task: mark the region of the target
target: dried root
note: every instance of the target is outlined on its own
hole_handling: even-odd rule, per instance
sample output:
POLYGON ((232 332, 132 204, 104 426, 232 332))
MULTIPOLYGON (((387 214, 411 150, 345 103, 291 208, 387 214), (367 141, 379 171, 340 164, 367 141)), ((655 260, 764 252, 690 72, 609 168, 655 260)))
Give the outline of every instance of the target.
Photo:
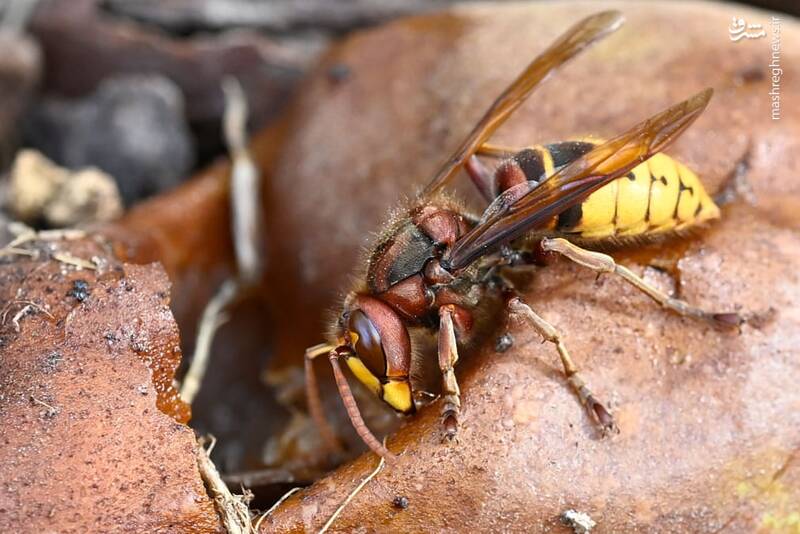
POLYGON ((251 522, 250 513, 248 504, 252 496, 249 492, 242 495, 234 495, 222 480, 216 467, 210 459, 209 452, 213 447, 215 442, 213 439, 207 451, 204 447, 204 438, 198 439, 197 456, 198 465, 201 476, 214 501, 218 513, 224 526, 229 534, 254 534, 256 531, 251 522))

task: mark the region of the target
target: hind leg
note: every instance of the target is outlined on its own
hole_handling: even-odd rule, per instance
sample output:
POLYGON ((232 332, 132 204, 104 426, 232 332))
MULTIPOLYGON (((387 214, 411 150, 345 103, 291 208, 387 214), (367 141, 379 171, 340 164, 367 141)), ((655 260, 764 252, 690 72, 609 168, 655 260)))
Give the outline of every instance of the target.
POLYGON ((663 307, 681 315, 706 320, 718 326, 731 327, 739 326, 744 321, 738 313, 719 313, 711 312, 692 306, 684 301, 670 297, 622 265, 618 265, 612 257, 608 255, 583 249, 562 238, 546 238, 541 241, 542 250, 559 253, 576 263, 600 273, 614 273, 630 284, 650 297, 663 307))

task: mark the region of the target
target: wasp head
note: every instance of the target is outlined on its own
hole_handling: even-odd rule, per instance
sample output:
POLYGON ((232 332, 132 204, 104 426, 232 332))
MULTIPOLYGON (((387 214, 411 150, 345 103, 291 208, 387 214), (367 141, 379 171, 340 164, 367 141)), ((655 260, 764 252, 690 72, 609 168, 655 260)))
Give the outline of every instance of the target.
POLYGON ((340 321, 340 346, 350 349, 344 353, 345 361, 355 377, 395 410, 405 414, 412 413, 415 408, 409 376, 411 357, 411 343, 407 328, 399 316, 390 306, 375 298, 364 295, 357 295, 350 304, 346 305, 340 321))

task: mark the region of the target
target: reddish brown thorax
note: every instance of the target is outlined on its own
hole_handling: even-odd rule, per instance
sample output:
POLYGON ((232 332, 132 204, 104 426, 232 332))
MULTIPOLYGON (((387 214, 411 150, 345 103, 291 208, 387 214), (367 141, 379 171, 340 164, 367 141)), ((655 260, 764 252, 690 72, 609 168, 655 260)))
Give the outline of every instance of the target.
POLYGON ((462 215, 452 210, 432 205, 424 205, 412 210, 408 217, 399 224, 391 235, 377 247, 370 259, 367 277, 369 291, 376 297, 385 302, 409 320, 419 321, 432 312, 436 297, 430 286, 449 283, 454 277, 440 265, 439 261, 443 254, 469 229, 469 225, 462 215))

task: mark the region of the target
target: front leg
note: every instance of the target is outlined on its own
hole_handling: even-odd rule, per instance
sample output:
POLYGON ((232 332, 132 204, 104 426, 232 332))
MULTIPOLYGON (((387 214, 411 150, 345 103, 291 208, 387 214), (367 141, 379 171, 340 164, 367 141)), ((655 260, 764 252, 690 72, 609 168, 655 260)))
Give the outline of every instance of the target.
POLYGON ((323 343, 306 349, 304 361, 306 397, 308 409, 309 413, 326 445, 330 451, 337 453, 343 453, 343 448, 340 442, 324 414, 322 402, 320 395, 319 387, 313 365, 314 360, 318 357, 323 355, 327 355, 336 348, 330 344, 323 343))
POLYGON ((442 408, 442 423, 446 439, 453 440, 456 436, 458 429, 458 418, 461 406, 460 391, 454 371, 454 367, 458 360, 458 354, 454 323, 454 316, 457 312, 455 305, 444 305, 439 308, 439 315, 440 321, 438 339, 438 360, 443 379, 442 396, 443 401, 442 408))

